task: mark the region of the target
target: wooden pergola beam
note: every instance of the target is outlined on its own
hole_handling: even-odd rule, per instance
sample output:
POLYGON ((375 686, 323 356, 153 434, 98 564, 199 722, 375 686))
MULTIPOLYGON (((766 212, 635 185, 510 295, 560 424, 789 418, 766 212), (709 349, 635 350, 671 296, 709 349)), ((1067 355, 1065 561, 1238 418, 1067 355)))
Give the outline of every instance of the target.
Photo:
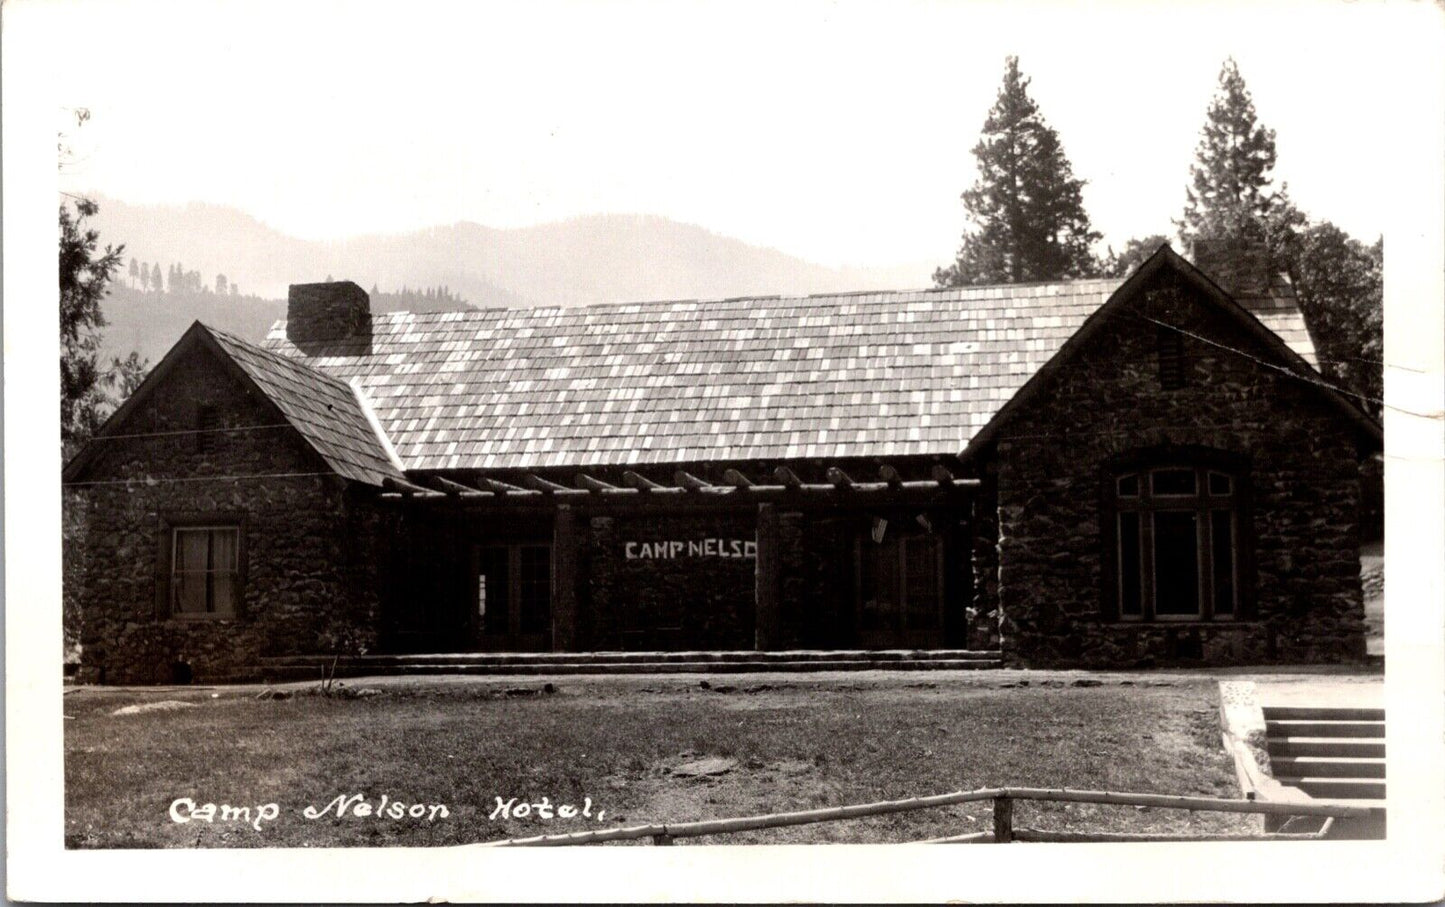
POLYGON ((843 470, 837 467, 828 467, 826 471, 826 475, 830 483, 841 490, 853 487, 853 480, 843 470))
POLYGON ((903 484, 902 478, 896 468, 887 464, 882 464, 879 469, 879 474, 886 484, 894 488, 901 488, 903 484))
POLYGON ((680 486, 692 491, 698 491, 715 487, 710 483, 684 470, 677 470, 674 475, 675 482, 680 486))
POLYGON ((733 486, 740 489, 745 489, 753 487, 754 483, 739 471, 733 468, 729 468, 724 471, 723 477, 724 481, 733 486))
POLYGON ((514 485, 489 477, 484 477, 479 480, 487 489, 499 495, 516 494, 535 493, 516 485, 514 485))
POLYGON ((402 479, 391 477, 383 477, 383 487, 389 489, 397 491, 406 496, 419 494, 426 495, 434 495, 442 493, 402 479))
POLYGON ((624 472, 622 477, 625 484, 640 491, 652 492, 666 489, 668 487, 645 477, 634 471, 629 470, 624 472))
POLYGON ((553 482, 535 474, 530 473, 523 476, 522 481, 527 487, 545 494, 554 494, 560 491, 565 491, 570 490, 566 486, 553 482))
POLYGON ((791 489, 801 489, 803 485, 801 480, 789 467, 783 466, 777 466, 774 471, 774 477, 781 484, 791 489))
POLYGON ((580 488, 592 492, 599 493, 605 491, 619 491, 619 487, 606 482, 588 474, 582 473, 578 473, 574 479, 575 484, 580 488))
POLYGON ((458 497, 481 497, 487 495, 488 493, 440 476, 432 476, 431 481, 435 482, 443 491, 450 495, 458 497))

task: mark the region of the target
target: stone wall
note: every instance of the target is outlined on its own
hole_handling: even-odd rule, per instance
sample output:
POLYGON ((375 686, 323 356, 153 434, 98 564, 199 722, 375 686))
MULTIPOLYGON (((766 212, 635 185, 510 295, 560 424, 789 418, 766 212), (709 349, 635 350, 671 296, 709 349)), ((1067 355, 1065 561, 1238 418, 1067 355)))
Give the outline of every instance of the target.
POLYGON ((89 511, 80 541, 85 547, 85 578, 78 595, 83 616, 81 680, 110 683, 157 683, 190 677, 201 682, 253 677, 258 656, 323 652, 327 646, 374 649, 378 607, 375 550, 384 534, 369 491, 324 474, 326 467, 291 428, 193 434, 200 406, 214 407, 219 427, 272 425, 281 418, 207 350, 195 346, 165 378, 165 386, 134 410, 120 434, 171 433, 109 440, 78 481, 89 511), (242 595, 233 619, 180 618, 169 615, 165 562, 171 521, 214 517, 241 523, 242 595))
POLYGON ((593 516, 588 521, 591 531, 578 534, 591 542, 578 566, 583 572, 579 620, 579 640, 583 646, 598 649, 751 649, 754 644, 754 607, 755 558, 748 551, 755 539, 756 517, 751 511, 727 510, 705 515, 593 516))
POLYGON ((1000 433, 990 456, 998 474, 998 590, 1005 657, 1029 665, 1146 665, 1180 662, 1209 664, 1344 661, 1364 655, 1364 630, 1359 577, 1359 438, 1344 418, 1308 385, 1215 346, 1184 337, 1185 382, 1178 390, 1162 390, 1155 355, 1155 325, 1130 315, 1156 317, 1260 358, 1269 355, 1262 343, 1182 286, 1162 282, 1130 312, 1118 312, 1000 433), (1253 579, 1241 574, 1240 586, 1253 582, 1253 610, 1234 620, 1142 624, 1109 619, 1103 577, 1106 547, 1114 535, 1101 519, 1108 462, 1133 450, 1199 447, 1235 456, 1245 463, 1252 496, 1245 527, 1253 546, 1253 579))

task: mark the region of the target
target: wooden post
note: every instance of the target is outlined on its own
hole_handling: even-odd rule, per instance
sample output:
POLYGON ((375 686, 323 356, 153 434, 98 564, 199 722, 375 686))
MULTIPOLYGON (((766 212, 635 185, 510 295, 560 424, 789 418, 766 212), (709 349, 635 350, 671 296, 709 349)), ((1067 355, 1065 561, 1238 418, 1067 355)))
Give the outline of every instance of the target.
POLYGON ((776 649, 779 641, 780 574, 779 521, 775 505, 761 502, 758 506, 758 516, 756 536, 755 585, 755 648, 760 651, 776 649))
POLYGON ((657 834, 653 836, 653 844, 657 846, 672 846, 674 843, 672 836, 665 834, 657 834))
POLYGON ((552 650, 560 652, 572 651, 576 648, 577 588, 577 559, 578 537, 575 528, 575 515, 571 506, 558 506, 554 519, 552 614, 552 650))
POLYGON ((1014 840, 1012 819, 1013 807, 1013 800, 1005 795, 993 799, 993 813, 994 843, 1010 843, 1014 840))

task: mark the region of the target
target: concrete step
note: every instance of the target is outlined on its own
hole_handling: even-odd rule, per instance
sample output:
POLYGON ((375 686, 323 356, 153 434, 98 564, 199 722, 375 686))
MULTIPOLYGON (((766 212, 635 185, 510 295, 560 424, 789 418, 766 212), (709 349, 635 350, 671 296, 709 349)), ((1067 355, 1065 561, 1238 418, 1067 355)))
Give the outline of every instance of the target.
POLYGON ((1385 735, 1385 721, 1354 721, 1272 720, 1266 719, 1266 736, 1377 739, 1383 739, 1385 735))
MULTIPOLYGON (((891 671, 970 670, 998 668, 1002 662, 981 660, 877 661, 861 659, 841 659, 832 661, 710 662, 542 662, 479 663, 475 662, 359 663, 337 664, 336 677, 457 675, 484 676, 529 675, 609 675, 687 673, 696 674, 793 673, 836 671, 886 670, 891 671)), ((307 664, 263 664, 257 672, 274 682, 320 679, 321 666, 307 664)))
POLYGON ((1308 777, 1298 778, 1275 775, 1276 779, 1279 783, 1295 787, 1315 798, 1320 798, 1333 800, 1342 799, 1384 800, 1386 786, 1383 780, 1348 779, 1308 777))
POLYGON ((1273 775, 1278 779, 1286 777, 1321 777, 1356 779, 1385 779, 1385 765, 1383 759, 1306 756, 1276 757, 1271 756, 1271 767, 1273 775))
MULTIPOLYGON (((748 650, 730 651, 640 652, 539 652, 484 652, 393 654, 342 656, 337 664, 382 665, 423 664, 568 664, 687 663, 696 662, 719 663, 770 663, 826 662, 841 660, 866 660, 875 662, 996 661, 1001 657, 997 650, 792 650, 761 652, 748 650)), ((334 656, 323 654, 281 656, 263 659, 268 665, 331 665, 334 656)))
POLYGON ((1357 758, 1385 758, 1385 745, 1383 741, 1343 738, 1268 736, 1266 742, 1267 750, 1272 758, 1284 756, 1315 756, 1357 758))
POLYGON ((1265 721, 1355 721, 1382 722, 1386 719, 1384 708, 1332 707, 1264 706, 1262 710, 1265 721))

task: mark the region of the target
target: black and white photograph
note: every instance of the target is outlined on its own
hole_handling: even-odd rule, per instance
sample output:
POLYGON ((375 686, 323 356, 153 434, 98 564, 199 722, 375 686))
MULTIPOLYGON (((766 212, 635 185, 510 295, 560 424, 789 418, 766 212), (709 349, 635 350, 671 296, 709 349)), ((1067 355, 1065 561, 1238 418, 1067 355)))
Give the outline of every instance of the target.
POLYGON ((590 0, 476 3, 21 0, 5 5, 5 488, 9 893, 16 900, 1098 901, 1435 900, 1445 896, 1445 691, 1442 55, 1441 3, 661 2, 590 0))

